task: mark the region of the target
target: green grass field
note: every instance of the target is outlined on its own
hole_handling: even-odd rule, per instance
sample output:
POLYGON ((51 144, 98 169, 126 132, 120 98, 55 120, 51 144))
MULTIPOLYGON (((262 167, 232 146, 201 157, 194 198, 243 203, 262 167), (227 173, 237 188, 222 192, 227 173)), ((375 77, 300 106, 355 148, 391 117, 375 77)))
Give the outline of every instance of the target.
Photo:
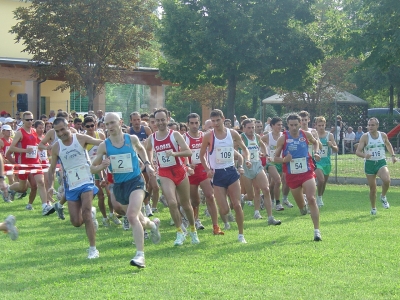
POLYGON ((128 264, 135 252, 130 231, 124 231, 119 227, 106 228, 100 227, 97 233, 97 247, 100 252, 100 259, 86 260, 88 244, 84 227, 74 229, 68 220, 60 221, 55 214, 42 218, 39 200, 34 203, 35 211, 25 211, 26 199, 9 204, 1 203, 0 218, 4 219, 9 213, 16 216, 20 235, 18 241, 11 241, 6 234, 1 236, 0 259, 0 299, 258 299, 400 299, 399 231, 400 223, 400 187, 392 187, 387 197, 392 207, 385 211, 379 203, 377 216, 371 216, 367 186, 341 186, 329 185, 324 199, 325 205, 321 210, 321 230, 323 242, 313 242, 313 230, 310 216, 300 216, 297 207, 273 214, 283 222, 281 226, 271 227, 266 225, 265 211, 263 220, 252 220, 253 207, 245 206, 245 236, 248 244, 238 244, 236 224, 232 224, 232 229, 223 236, 212 236, 210 219, 202 217, 206 230, 199 232, 201 244, 193 246, 188 239, 182 247, 172 247, 175 236, 174 228, 169 225, 169 212, 160 206, 158 216, 161 220, 162 242, 155 246, 147 239, 145 243, 146 268, 141 271, 128 264))
MULTIPOLYGON (((363 178, 365 177, 364 170, 364 161, 362 158, 358 157, 354 154, 347 154, 343 155, 337 155, 337 177, 350 177, 363 178)), ((387 161, 388 168, 390 172, 391 178, 396 179, 400 179, 400 171, 399 162, 392 164, 390 156, 388 152, 386 156, 390 158, 387 161)), ((331 176, 334 176, 335 172, 335 156, 331 156, 332 170, 331 176)))

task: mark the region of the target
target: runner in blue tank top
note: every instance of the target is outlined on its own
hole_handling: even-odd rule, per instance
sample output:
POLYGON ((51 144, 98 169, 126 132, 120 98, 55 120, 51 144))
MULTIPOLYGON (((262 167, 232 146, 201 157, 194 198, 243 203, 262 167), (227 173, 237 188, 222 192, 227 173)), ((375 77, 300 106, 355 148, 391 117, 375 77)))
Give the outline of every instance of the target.
POLYGON ((113 200, 113 205, 116 210, 125 212, 131 226, 137 250, 135 257, 130 262, 130 264, 139 268, 145 268, 144 249, 144 235, 143 228, 151 229, 151 238, 154 243, 158 243, 161 239, 158 227, 160 221, 157 218, 152 221, 142 215, 141 210, 143 200, 145 196, 144 185, 140 170, 138 156, 143 160, 148 172, 150 176, 155 176, 155 172, 148 160, 146 152, 144 148, 137 137, 123 133, 119 120, 119 116, 114 113, 108 113, 105 118, 105 124, 109 134, 109 138, 104 141, 98 148, 97 155, 92 164, 91 169, 92 173, 98 173, 108 168, 111 170, 115 184, 111 191, 115 196, 118 203, 113 200), (104 154, 107 158, 103 159, 104 154))
POLYGON ((293 196, 300 210, 301 214, 307 214, 307 207, 303 197, 303 190, 305 191, 314 227, 314 241, 321 241, 321 235, 319 229, 319 212, 315 197, 315 182, 314 165, 308 150, 308 143, 313 144, 313 150, 315 161, 320 161, 319 150, 318 152, 319 145, 318 141, 313 137, 311 133, 300 130, 300 124, 301 120, 299 115, 295 114, 290 114, 287 119, 287 123, 289 128, 278 140, 274 160, 274 162, 283 163, 283 170, 286 176, 286 181, 291 190, 293 196), (283 158, 279 156, 283 150, 283 158))

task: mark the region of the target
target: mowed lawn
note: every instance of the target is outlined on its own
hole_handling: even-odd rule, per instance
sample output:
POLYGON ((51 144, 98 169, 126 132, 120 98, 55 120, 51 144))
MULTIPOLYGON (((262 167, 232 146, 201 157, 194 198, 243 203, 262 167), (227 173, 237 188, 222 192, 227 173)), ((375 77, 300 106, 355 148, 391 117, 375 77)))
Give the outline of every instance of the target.
MULTIPOLYGON (((97 235, 97 247, 100 252, 100 259, 86 260, 88 244, 84 227, 73 228, 68 220, 60 221, 55 214, 42 218, 39 201, 35 201, 35 211, 25 211, 26 199, 0 204, 1 219, 12 213, 16 216, 20 235, 18 241, 11 241, 6 234, 1 236, 0 259, 0 299, 389 299, 400 298, 400 261, 399 257, 400 199, 400 188, 392 187, 387 197, 392 207, 385 211, 378 202, 378 216, 371 216, 367 186, 341 186, 329 185, 324 199, 325 205, 321 210, 321 224, 322 242, 313 242, 313 229, 309 214, 301 217, 297 208, 274 213, 275 217, 282 220, 282 226, 266 226, 265 210, 263 220, 253 220, 253 207, 245 206, 245 236, 248 244, 238 244, 236 224, 232 224, 232 229, 223 236, 212 236, 210 220, 203 215, 204 206, 200 207, 205 230, 198 233, 202 244, 192 246, 188 238, 182 247, 172 247, 176 232, 169 224, 170 217, 167 209, 159 205, 162 240, 159 245, 154 245, 147 239, 145 243, 146 268, 142 270, 130 266, 129 262, 135 252, 130 231, 124 231, 119 227, 105 228, 100 226, 97 235)), ((97 212, 99 223, 102 216, 97 212)))

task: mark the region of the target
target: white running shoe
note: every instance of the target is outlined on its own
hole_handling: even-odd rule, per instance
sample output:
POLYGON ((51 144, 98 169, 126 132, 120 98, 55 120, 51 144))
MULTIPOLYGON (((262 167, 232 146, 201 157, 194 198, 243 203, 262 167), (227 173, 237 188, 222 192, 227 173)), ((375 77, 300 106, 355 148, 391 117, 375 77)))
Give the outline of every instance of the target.
POLYGON ((154 244, 158 244, 160 241, 161 240, 161 236, 159 231, 160 221, 158 218, 154 218, 153 221, 156 227, 155 229, 151 229, 150 236, 150 238, 154 244))
POLYGON ((97 231, 99 226, 98 222, 96 218, 96 208, 94 207, 92 207, 91 211, 91 215, 95 231, 96 233, 97 231))
POLYGON ((122 225, 123 230, 127 231, 128 230, 130 229, 130 224, 128 219, 125 215, 123 218, 123 227, 122 225))
POLYGON ((59 219, 64 220, 65 220, 64 212, 63 211, 64 207, 58 202, 57 201, 54 205, 54 207, 59 218, 59 219))
POLYGON ((91 250, 89 247, 88 253, 89 251, 88 256, 87 258, 90 259, 94 259, 99 257, 99 251, 97 249, 91 250))
POLYGON ((197 232, 190 232, 191 240, 192 244, 199 244, 200 242, 199 238, 198 237, 197 232))
POLYGON ((230 224, 229 223, 225 223, 224 226, 224 230, 230 230, 231 228, 230 224))
POLYGON ((195 226, 196 230, 204 230, 205 228, 201 222, 200 219, 197 219, 195 222, 195 226))
POLYGON ((102 223, 104 227, 110 227, 110 220, 108 218, 104 218, 103 216, 102 221, 102 223))
POLYGON ((371 209, 371 213, 370 211, 371 215, 376 215, 377 214, 377 210, 378 209, 375 208, 371 209))
POLYGON ((283 211, 284 209, 284 208, 281 204, 277 204, 275 208, 276 211, 283 211))
POLYGON ((259 211, 255 211, 254 215, 254 219, 262 219, 262 216, 259 211))
POLYGON ((272 216, 270 217, 268 217, 268 225, 281 225, 281 221, 279 220, 274 219, 274 217, 272 216))
POLYGON ((314 232, 314 241, 322 241, 321 235, 320 232, 314 232))
POLYGON ((152 210, 150 206, 151 205, 145 205, 145 213, 147 217, 152 217, 153 215, 152 210))
POLYGON ((383 206, 383 208, 388 209, 389 209, 390 206, 388 202, 387 203, 387 199, 386 196, 382 196, 382 194, 380 198, 383 206))
POLYGON ((174 246, 179 246, 183 245, 184 241, 185 241, 185 237, 184 233, 178 232, 177 231, 177 236, 175 241, 174 242, 174 246))
POLYGON ((10 215, 5 219, 5 223, 7 228, 7 232, 12 240, 16 240, 18 237, 18 231, 15 225, 16 221, 16 219, 13 215, 10 215))
POLYGON ((25 210, 34 210, 33 206, 32 205, 28 203, 25 208, 27 209, 25 210))
POLYGON ((131 259, 130 264, 133 266, 135 266, 139 268, 145 268, 145 259, 143 255, 139 255, 137 253, 133 259, 131 259))
POLYGON ((324 206, 323 199, 322 201, 322 196, 317 196, 317 204, 319 208, 324 206))
POLYGON ((239 243, 247 244, 245 243, 247 243, 243 235, 239 235, 238 238, 239 243))
POLYGON ((110 212, 108 219, 112 221, 115 225, 121 225, 122 223, 115 214, 111 213, 110 212))
POLYGON ((45 216, 49 215, 55 212, 55 210, 53 206, 48 204, 46 204, 46 205, 42 210, 42 215, 45 216))
POLYGON ((288 208, 292 208, 295 206, 290 202, 288 201, 290 200, 286 199, 282 201, 284 205, 288 207, 288 208))

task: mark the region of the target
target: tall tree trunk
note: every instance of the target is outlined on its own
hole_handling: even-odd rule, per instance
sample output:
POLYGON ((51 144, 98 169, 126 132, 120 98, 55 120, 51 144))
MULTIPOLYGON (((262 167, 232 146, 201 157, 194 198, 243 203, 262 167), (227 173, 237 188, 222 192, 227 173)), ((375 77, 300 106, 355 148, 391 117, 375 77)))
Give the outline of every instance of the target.
POLYGON ((390 109, 389 111, 390 115, 393 115, 394 99, 394 90, 393 85, 390 85, 390 98, 389 109, 390 109))
MULTIPOLYGON (((229 76, 228 83, 228 89, 227 108, 227 114, 226 118, 231 119, 232 123, 232 125, 234 125, 235 105, 236 90, 237 84, 237 79, 236 75, 232 74, 229 76)), ((238 120, 240 119, 238 115, 238 120)))
POLYGON ((86 84, 86 91, 88 99, 88 111, 93 110, 93 105, 94 99, 96 95, 95 94, 95 86, 93 82, 91 80, 90 82, 86 84))

